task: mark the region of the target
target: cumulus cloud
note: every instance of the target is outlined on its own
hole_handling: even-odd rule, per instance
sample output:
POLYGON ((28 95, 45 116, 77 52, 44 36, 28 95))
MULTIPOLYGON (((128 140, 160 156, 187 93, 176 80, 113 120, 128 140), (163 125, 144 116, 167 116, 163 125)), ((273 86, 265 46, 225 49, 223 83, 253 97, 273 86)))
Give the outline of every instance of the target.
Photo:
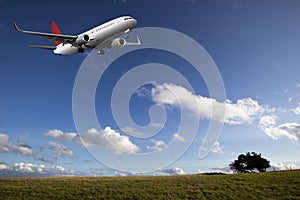
POLYGON ((273 170, 277 171, 282 170, 287 170, 298 169, 300 168, 293 163, 286 164, 280 163, 276 163, 270 162, 270 166, 272 167, 268 168, 269 171, 273 170))
POLYGON ((51 130, 50 130, 44 135, 52 137, 56 139, 70 142, 72 141, 76 141, 78 137, 77 133, 64 133, 63 131, 55 129, 51 130))
POLYGON ((0 163, 0 171, 3 170, 10 168, 4 163, 0 163))
POLYGON ((103 146, 114 151, 114 153, 118 154, 125 153, 137 153, 141 151, 139 147, 134 144, 130 141, 129 137, 122 135, 110 127, 106 127, 105 129, 99 131, 93 128, 88 130, 86 133, 80 136, 82 142, 84 146, 90 147, 93 146, 103 146))
POLYGON ((152 146, 147 146, 147 149, 155 151, 162 151, 166 149, 167 147, 164 141, 160 140, 157 141, 153 139, 150 141, 155 144, 152 146))
POLYGON ((182 168, 176 167, 172 167, 174 168, 169 168, 158 170, 161 172, 172 175, 182 175, 186 174, 182 168))
POLYGON ((215 172, 228 173, 232 173, 232 171, 229 166, 221 167, 222 166, 218 167, 213 167, 209 169, 211 172, 215 172))
POLYGON ((60 156, 64 156, 63 157, 66 155, 72 157, 74 156, 74 154, 71 150, 67 149, 64 145, 50 141, 49 144, 49 146, 52 152, 60 156))
POLYGON ((21 162, 19 163, 15 163, 11 165, 10 165, 3 163, 0 164, 0 177, 23 177, 44 176, 65 175, 70 175, 74 172, 71 170, 67 170, 61 166, 51 166, 51 167, 43 165, 39 165, 30 163, 25 163, 21 162))
POLYGON ((264 127, 274 126, 276 123, 277 116, 273 115, 265 115, 264 117, 263 115, 259 121, 259 126, 260 124, 263 128, 264 127))
MULTIPOLYGON (((5 134, 1 133, 0 134, 0 152, 5 153, 12 153, 24 155, 31 156, 36 160, 48 163, 53 163, 53 160, 51 160, 45 157, 45 152, 41 151, 43 150, 37 152, 33 152, 32 148, 28 145, 23 143, 11 143, 9 140, 9 136, 5 134)), ((43 149, 42 146, 41 149, 43 149)))
POLYGON ((259 105, 258 102, 250 98, 240 99, 235 103, 227 99, 225 102, 219 102, 212 98, 204 97, 200 95, 195 95, 185 88, 181 86, 175 85, 171 83, 166 83, 161 85, 155 84, 151 91, 151 97, 153 101, 157 103, 165 106, 174 107, 180 107, 183 109, 185 109, 195 115, 205 119, 211 119, 215 120, 222 121, 229 124, 242 124, 246 123, 250 124, 256 119, 264 113, 269 112, 274 112, 274 109, 271 109, 266 106, 259 105), (226 113, 224 115, 223 111, 225 109, 226 113), (213 114, 212 112, 216 112, 213 114))
POLYGON ((300 137, 300 124, 296 123, 285 123, 280 125, 276 125, 276 119, 277 117, 273 115, 266 115, 261 118, 259 122, 260 127, 263 132, 270 137, 275 140, 277 140, 283 137, 286 137, 292 141, 296 142, 299 141, 300 137))
POLYGON ((177 140, 177 141, 185 143, 186 141, 184 137, 177 133, 176 133, 173 135, 173 139, 177 140))
POLYGON ((0 152, 7 153, 11 152, 13 153, 27 155, 33 155, 33 153, 31 147, 29 145, 20 143, 13 143, 9 142, 9 136, 5 134, 1 133, 0 134, 0 152))
POLYGON ((139 147, 134 144, 130 141, 129 137, 122 135, 118 132, 114 130, 110 127, 106 127, 106 128, 102 130, 98 130, 94 128, 89 129, 86 133, 80 135, 80 140, 77 133, 64 133, 63 131, 59 130, 52 130, 48 131, 45 135, 50 136, 56 139, 62 140, 64 141, 75 142, 80 145, 87 146, 85 147, 99 146, 103 146, 114 151, 114 153, 118 154, 125 153, 137 153, 141 151, 139 147))

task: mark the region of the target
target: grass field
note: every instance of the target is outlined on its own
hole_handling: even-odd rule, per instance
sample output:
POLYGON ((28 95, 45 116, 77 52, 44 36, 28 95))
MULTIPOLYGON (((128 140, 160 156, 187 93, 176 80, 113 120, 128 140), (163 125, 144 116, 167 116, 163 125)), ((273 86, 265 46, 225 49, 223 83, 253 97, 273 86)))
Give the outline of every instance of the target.
POLYGON ((146 177, 62 177, 40 178, 0 178, 0 199, 101 199, 300 199, 300 170, 293 171, 288 171, 248 174, 234 175, 186 175, 180 176, 146 177))

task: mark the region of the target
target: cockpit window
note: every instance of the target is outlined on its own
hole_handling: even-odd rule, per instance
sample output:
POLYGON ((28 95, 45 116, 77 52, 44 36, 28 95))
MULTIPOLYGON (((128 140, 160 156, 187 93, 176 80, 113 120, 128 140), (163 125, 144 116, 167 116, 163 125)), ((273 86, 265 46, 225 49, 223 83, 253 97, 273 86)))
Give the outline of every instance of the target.
POLYGON ((128 18, 124 18, 124 20, 128 20, 133 18, 130 17, 126 17, 128 18))

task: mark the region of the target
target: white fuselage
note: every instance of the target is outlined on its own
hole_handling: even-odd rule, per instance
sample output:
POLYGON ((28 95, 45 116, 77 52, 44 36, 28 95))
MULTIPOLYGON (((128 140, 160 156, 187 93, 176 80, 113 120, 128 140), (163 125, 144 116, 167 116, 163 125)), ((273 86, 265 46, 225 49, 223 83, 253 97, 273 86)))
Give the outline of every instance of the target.
MULTIPOLYGON (((87 35, 89 39, 88 42, 84 43, 85 44, 80 44, 80 48, 84 49, 91 48, 95 48, 100 50, 104 48, 108 48, 109 43, 109 39, 110 40, 115 37, 122 34, 127 33, 133 29, 137 23, 137 20, 129 16, 124 16, 112 20, 94 28, 78 35, 78 38, 83 37, 87 35)), ((73 54, 78 52, 78 46, 68 43, 60 43, 53 52, 57 54, 73 54)))

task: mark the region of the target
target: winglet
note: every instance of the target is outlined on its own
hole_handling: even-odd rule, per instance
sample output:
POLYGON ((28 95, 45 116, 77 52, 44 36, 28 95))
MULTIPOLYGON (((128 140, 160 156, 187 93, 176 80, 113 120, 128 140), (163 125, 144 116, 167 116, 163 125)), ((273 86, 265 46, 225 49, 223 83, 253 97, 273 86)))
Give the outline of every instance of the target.
POLYGON ((136 46, 141 45, 141 42, 138 36, 136 36, 136 42, 126 42, 126 45, 131 46, 136 46))
POLYGON ((20 30, 15 22, 13 22, 14 28, 17 30, 15 31, 21 32, 21 30, 20 30))
POLYGON ((141 42, 138 36, 136 38, 136 43, 139 45, 141 45, 141 42))

